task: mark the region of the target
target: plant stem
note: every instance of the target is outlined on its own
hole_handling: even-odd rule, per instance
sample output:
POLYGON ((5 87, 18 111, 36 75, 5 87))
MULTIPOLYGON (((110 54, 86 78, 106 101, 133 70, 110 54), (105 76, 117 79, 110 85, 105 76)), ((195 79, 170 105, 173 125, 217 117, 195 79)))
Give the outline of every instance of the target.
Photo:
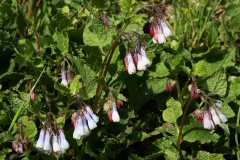
MULTIPOLYGON (((101 65, 98 78, 102 78, 101 77, 105 78, 106 74, 107 74, 108 68, 112 58, 114 52, 122 35, 124 32, 124 31, 130 22, 131 21, 127 21, 122 28, 120 33, 119 35, 115 40, 108 51, 106 56, 104 60, 102 65, 101 65)), ((100 99, 103 86, 102 85, 100 82, 98 82, 94 104, 93 110, 96 112, 98 109, 98 103, 100 99)))
POLYGON ((190 97, 190 98, 187 103, 184 111, 182 119, 180 128, 179 132, 176 146, 177 146, 178 149, 180 147, 180 143, 182 135, 182 131, 186 117, 188 109, 192 100, 194 99, 194 96, 190 97))
POLYGON ((240 113, 240 108, 239 106, 238 112, 236 126, 235 133, 235 137, 236 149, 237 159, 240 160, 239 144, 238 141, 239 140, 238 137, 239 127, 240 113))
POLYGON ((22 102, 18 109, 18 110, 14 117, 8 130, 8 132, 11 130, 14 124, 21 112, 22 108, 24 104, 24 102, 22 102))

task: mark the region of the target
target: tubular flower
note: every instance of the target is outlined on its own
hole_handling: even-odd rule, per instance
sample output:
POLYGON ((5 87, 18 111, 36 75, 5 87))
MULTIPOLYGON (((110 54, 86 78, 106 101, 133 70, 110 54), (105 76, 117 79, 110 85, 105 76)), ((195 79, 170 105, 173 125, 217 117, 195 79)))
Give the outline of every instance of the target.
POLYGON ((216 111, 218 115, 221 122, 222 123, 224 123, 228 120, 224 114, 222 114, 222 113, 218 107, 216 107, 216 111))
POLYGON ((18 155, 19 154, 23 153, 23 148, 22 144, 19 139, 16 139, 16 140, 12 142, 12 149, 16 151, 18 155))
POLYGON ((119 122, 120 120, 119 113, 118 115, 116 104, 117 103, 113 102, 112 109, 112 121, 115 122, 119 122))
POLYGON ((172 35, 172 33, 168 26, 166 24, 164 20, 161 20, 161 27, 163 31, 163 33, 166 38, 172 35))
POLYGON ((84 128, 84 118, 83 120, 80 116, 77 121, 77 123, 75 129, 73 133, 73 138, 76 139, 80 139, 86 134, 84 128))
POLYGON ((45 129, 41 129, 40 133, 39 138, 36 145, 37 148, 42 149, 44 148, 45 134, 45 129))
POLYGON ((147 56, 146 53, 146 52, 142 46, 141 49, 140 54, 138 54, 138 58, 137 69, 140 70, 146 70, 146 68, 150 66, 150 61, 147 56))
POLYGON ((210 129, 208 130, 214 129, 214 125, 212 119, 211 121, 211 117, 209 113, 207 112, 209 111, 204 111, 203 116, 203 125, 205 129, 210 129))
POLYGON ((210 107, 210 111, 211 113, 212 119, 215 125, 217 125, 221 123, 221 122, 217 114, 216 113, 216 112, 213 107, 210 107))
POLYGON ((67 79, 66 75, 67 77, 65 69, 62 68, 61 73, 61 77, 62 79, 61 84, 62 84, 66 86, 68 85, 67 79))
POLYGON ((53 147, 53 152, 57 153, 61 153, 62 151, 59 143, 58 138, 56 134, 54 134, 53 137, 52 145, 53 147))
POLYGON ((89 114, 85 112, 84 113, 85 117, 87 120, 88 126, 90 130, 91 130, 97 127, 97 125, 95 121, 94 121, 90 115, 91 114, 89 114))
POLYGON ((129 53, 127 53, 124 59, 125 63, 126 70, 127 70, 129 74, 133 74, 136 73, 136 68, 133 62, 133 59, 131 54, 129 53))
POLYGON ((44 152, 48 154, 52 152, 52 148, 50 142, 51 135, 50 134, 48 130, 46 130, 45 135, 44 143, 44 147, 43 148, 44 152))

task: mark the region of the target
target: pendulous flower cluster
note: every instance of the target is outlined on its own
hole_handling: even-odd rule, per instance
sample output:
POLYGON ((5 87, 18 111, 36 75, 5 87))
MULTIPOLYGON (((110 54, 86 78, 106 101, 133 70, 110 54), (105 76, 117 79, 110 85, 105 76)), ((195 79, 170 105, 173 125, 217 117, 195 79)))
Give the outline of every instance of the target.
POLYGON ((160 17, 157 17, 152 23, 150 27, 149 33, 152 38, 153 42, 153 43, 157 43, 161 44, 166 42, 166 38, 172 35, 172 32, 171 31, 164 20, 160 17))
POLYGON ((85 137, 89 134, 90 130, 92 130, 97 127, 97 123, 99 122, 99 118, 94 114, 90 106, 88 104, 81 109, 77 110, 76 112, 72 114, 71 120, 74 127, 73 138, 76 139, 80 139, 85 137))
POLYGON ((127 50, 126 55, 124 59, 125 65, 125 67, 129 74, 135 74, 136 72, 136 67, 137 69, 137 70, 141 71, 145 71, 150 65, 150 61, 147 56, 146 53, 146 52, 143 46, 139 47, 141 48, 136 48, 136 52, 132 54, 131 53, 129 49, 127 50))
POLYGON ((24 124, 19 124, 18 128, 17 129, 18 134, 17 135, 18 138, 12 142, 12 149, 16 151, 18 155, 19 154, 22 154, 23 152, 23 146, 25 150, 28 150, 29 146, 28 136, 28 132, 26 126, 22 125, 24 124), (24 137, 22 136, 23 126, 26 130, 26 132, 24 137))
POLYGON ((43 151, 44 153, 49 154, 53 152, 55 154, 62 154, 66 151, 65 150, 69 148, 69 144, 65 137, 63 129, 59 128, 56 122, 55 116, 52 112, 48 112, 47 115, 46 120, 42 129, 41 129, 39 137, 36 144, 36 148, 43 151), (53 130, 52 128, 50 120, 50 116, 52 116, 54 119, 54 125, 55 123, 53 130))
POLYGON ((114 97, 113 97, 111 93, 110 96, 106 97, 106 101, 103 108, 105 112, 106 112, 108 117, 110 121, 117 122, 121 121, 120 120, 120 117, 118 113, 118 109, 119 109, 123 106, 123 102, 119 100, 116 101, 114 97))
POLYGON ((69 63, 67 59, 64 59, 63 63, 61 69, 61 80, 62 78, 61 83, 62 85, 67 86, 70 82, 72 77, 72 73, 71 72, 69 63), (66 60, 68 64, 68 69, 66 72, 65 65, 66 60))
POLYGON ((217 125, 221 123, 225 123, 228 120, 224 114, 223 115, 220 109, 222 106, 222 102, 220 101, 218 101, 215 103, 216 107, 210 106, 208 111, 206 108, 202 111, 198 109, 193 112, 195 118, 203 123, 204 128, 207 129, 211 130, 216 128, 217 125))

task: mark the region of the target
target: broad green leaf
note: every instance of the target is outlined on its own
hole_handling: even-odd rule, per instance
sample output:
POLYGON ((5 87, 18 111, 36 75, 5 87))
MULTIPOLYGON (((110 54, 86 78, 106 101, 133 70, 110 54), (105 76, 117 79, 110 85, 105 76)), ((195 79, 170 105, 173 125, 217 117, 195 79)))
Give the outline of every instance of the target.
POLYGON ((184 125, 183 130, 182 136, 184 141, 191 142, 199 141, 202 144, 206 143, 210 143, 211 141, 216 142, 220 136, 215 133, 212 133, 210 130, 204 129, 203 124, 195 119, 191 117, 187 117, 184 125))
POLYGON ((172 98, 168 99, 168 100, 166 104, 168 108, 163 111, 163 117, 164 121, 171 123, 176 123, 176 120, 182 115, 182 111, 181 104, 180 102, 172 98))
POLYGON ((57 46, 61 52, 64 57, 68 51, 69 43, 68 35, 66 34, 61 33, 59 32, 55 32, 53 36, 54 41, 57 42, 57 46))
POLYGON ((151 73, 149 75, 154 77, 158 77, 161 78, 169 75, 169 72, 167 68, 164 64, 164 62, 161 62, 157 64, 153 67, 157 69, 154 71, 148 71, 151 73))
POLYGON ((8 148, 5 148, 1 150, 0 153, 0 160, 6 160, 6 157, 8 153, 12 152, 12 149, 8 148))
POLYGON ((159 139, 154 142, 148 147, 146 152, 145 155, 148 155, 144 157, 147 159, 155 159, 163 155, 166 148, 170 147, 172 144, 172 142, 165 137, 164 137, 160 139, 159 139))
MULTIPOLYGON (((28 137, 29 139, 35 137, 38 131, 37 132, 37 128, 35 124, 31 119, 30 121, 28 116, 22 116, 24 117, 20 117, 18 120, 18 123, 21 123, 26 126, 27 130, 28 130, 28 137)), ((26 131, 25 132, 26 134, 26 131)))
POLYGON ((181 54, 178 54, 174 56, 170 62, 170 66, 172 70, 177 70, 182 64, 183 66, 183 58, 181 54))
POLYGON ((1 144, 8 141, 13 141, 15 139, 12 134, 7 131, 0 133, 0 142, 1 144))
POLYGON ((122 11, 126 13, 128 13, 129 10, 131 6, 132 0, 119 0, 119 5, 122 11))
POLYGON ((112 32, 110 32, 106 26, 101 22, 95 19, 92 19, 87 25, 84 29, 83 36, 83 40, 85 45, 92 46, 100 46, 102 47, 112 43, 112 32))
POLYGON ((231 76, 228 78, 230 82, 228 83, 230 83, 228 89, 227 94, 225 98, 223 98, 224 102, 227 103, 235 99, 236 99, 236 97, 240 95, 240 89, 239 91, 240 85, 240 78, 238 77, 231 76))
POLYGON ((136 154, 131 154, 128 156, 128 160, 143 160, 145 159, 140 157, 136 154))
POLYGON ((218 39, 218 34, 215 28, 213 26, 212 28, 209 32, 208 36, 207 37, 207 45, 209 48, 213 46, 213 45, 217 43, 216 42, 218 39))
POLYGON ((216 72, 212 77, 207 80, 207 86, 209 91, 215 94, 219 94, 218 95, 223 97, 224 96, 225 96, 227 89, 227 82, 225 72, 223 70, 219 70, 221 71, 216 72))
POLYGON ((231 118, 235 116, 235 114, 231 107, 226 103, 223 103, 223 105, 221 109, 221 111, 227 118, 231 118))
POLYGON ((72 81, 71 79, 70 88, 69 86, 70 90, 70 92, 73 96, 74 95, 79 92, 81 87, 82 87, 82 83, 80 82, 81 76, 80 75, 76 75, 73 79, 72 81))
POLYGON ((238 4, 233 4, 235 5, 231 5, 226 9, 225 14, 230 17, 236 16, 240 14, 240 9, 239 11, 240 5, 238 4))
POLYGON ((166 148, 164 151, 164 156, 166 160, 179 160, 180 158, 179 153, 177 149, 173 147, 168 147, 170 148, 166 148))
POLYGON ((205 60, 205 69, 206 73, 205 77, 206 76, 212 75, 215 71, 216 72, 222 68, 227 69, 225 68, 233 66, 235 65, 233 61, 231 61, 235 59, 235 49, 232 49, 232 48, 226 51, 221 51, 215 48, 214 48, 209 51, 205 60))
POLYGON ((205 72, 205 62, 206 61, 202 60, 200 61, 199 61, 195 64, 193 66, 193 70, 192 74, 196 76, 204 76, 205 72))
POLYGON ((63 85, 58 82, 57 81, 54 85, 54 88, 59 91, 63 93, 67 93, 67 95, 70 91, 68 87, 63 85))
POLYGON ((137 142, 142 141, 145 139, 150 137, 147 133, 139 131, 135 131, 137 132, 133 132, 132 134, 128 135, 127 140, 127 146, 131 145, 132 144, 137 142))
POLYGON ((198 160, 219 160, 224 159, 222 154, 212 154, 208 152, 204 151, 198 151, 197 154, 196 158, 193 159, 198 160))
POLYGON ((72 62, 75 68, 73 68, 75 71, 75 73, 81 76, 82 83, 85 87, 80 91, 80 97, 84 100, 91 98, 95 95, 97 85, 96 80, 96 75, 94 71, 92 70, 78 58, 76 57, 69 57, 69 58, 72 62))

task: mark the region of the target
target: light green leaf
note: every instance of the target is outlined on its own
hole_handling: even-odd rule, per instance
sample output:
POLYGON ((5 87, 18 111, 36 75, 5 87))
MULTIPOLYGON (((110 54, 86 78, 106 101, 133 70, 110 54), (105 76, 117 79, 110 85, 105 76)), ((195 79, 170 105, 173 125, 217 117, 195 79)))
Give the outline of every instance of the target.
POLYGON ((91 98, 95 95, 96 88, 97 86, 96 79, 96 75, 94 71, 90 69, 87 65, 82 62, 82 60, 76 57, 69 57, 71 56, 67 57, 71 60, 74 66, 74 70, 77 75, 81 75, 82 84, 86 86, 80 91, 80 97, 84 100, 91 98))
POLYGON ((176 123, 176 120, 182 115, 182 111, 181 104, 180 102, 176 100, 171 97, 170 100, 169 98, 166 104, 168 108, 163 111, 163 117, 164 121, 171 123, 176 123))
POLYGON ((54 84, 54 88, 59 91, 63 93, 69 93, 70 92, 69 88, 63 85, 58 82, 57 82, 54 84))
POLYGON ((57 46, 60 50, 63 56, 65 56, 68 51, 69 43, 68 35, 66 33, 65 35, 59 32, 55 32, 53 36, 54 41, 57 42, 57 46))
POLYGON ((225 14, 230 17, 236 16, 240 14, 240 9, 239 11, 240 5, 239 4, 237 5, 236 3, 235 5, 231 5, 226 9, 225 14))
POLYGON ((216 42, 218 39, 218 34, 215 28, 213 26, 212 28, 209 32, 208 36, 207 37, 207 45, 209 48, 213 46, 213 45, 217 43, 216 42))
POLYGON ((183 128, 183 135, 182 133, 183 139, 184 141, 193 142, 198 141, 202 144, 212 142, 210 141, 216 142, 220 136, 215 133, 212 133, 210 130, 204 129, 203 124, 195 119, 191 117, 187 117, 185 123, 184 127, 183 128))
POLYGON ((205 62, 206 61, 202 60, 200 61, 199 61, 195 64, 193 66, 193 70, 192 74, 196 76, 203 76, 205 73, 205 62))
POLYGON ((112 40, 112 36, 113 36, 111 31, 101 22, 95 19, 92 19, 87 25, 84 29, 83 36, 83 40, 85 45, 92 46, 102 46, 100 47, 107 46, 105 45, 111 44, 112 40))
POLYGON ((0 142, 1 144, 8 141, 14 140, 14 138, 12 134, 7 131, 0 133, 0 142))
POLYGON ((82 87, 82 83, 80 82, 81 76, 80 75, 76 75, 73 79, 72 81, 71 79, 70 88, 69 86, 70 90, 70 93, 73 95, 79 92, 81 87, 82 87))
POLYGON ((235 116, 235 114, 231 107, 226 103, 224 101, 222 108, 221 107, 221 111, 227 118, 231 118, 235 116))
POLYGON ((161 78, 169 75, 169 72, 167 68, 164 64, 164 62, 159 62, 161 63, 158 63, 153 67, 157 69, 154 71, 148 71, 151 73, 149 75, 154 77, 158 77, 161 78))
POLYGON ((129 10, 131 6, 132 0, 119 0, 119 5, 122 11, 126 13, 128 13, 129 10))
POLYGON ((178 151, 175 147, 170 147, 166 149, 165 148, 164 155, 165 159, 168 160, 179 160, 180 158, 178 151))
MULTIPOLYGON (((24 117, 20 117, 18 120, 18 123, 21 123, 26 126, 26 127, 28 131, 28 137, 29 139, 35 137, 37 133, 37 128, 34 122, 28 119, 30 118, 27 116, 22 116, 24 117)), ((26 134, 26 131, 25 132, 26 134)))
POLYGON ((183 66, 183 58, 181 54, 178 54, 174 56, 170 62, 170 66, 172 70, 177 70, 182 64, 183 66))
POLYGON ((209 152, 203 151, 199 151, 198 150, 197 155, 195 159, 196 160, 219 160, 224 159, 222 154, 210 154, 209 152))
POLYGON ((228 78, 230 82, 228 83, 230 83, 228 89, 227 94, 225 98, 223 98, 224 102, 227 103, 235 99, 236 99, 236 97, 240 95, 240 89, 239 91, 240 85, 240 78, 238 77, 231 76, 228 78))
POLYGON ((223 70, 219 70, 221 71, 216 72, 212 77, 207 80, 207 86, 209 91, 223 97, 224 96, 225 96, 227 88, 227 84, 225 72, 223 70))

